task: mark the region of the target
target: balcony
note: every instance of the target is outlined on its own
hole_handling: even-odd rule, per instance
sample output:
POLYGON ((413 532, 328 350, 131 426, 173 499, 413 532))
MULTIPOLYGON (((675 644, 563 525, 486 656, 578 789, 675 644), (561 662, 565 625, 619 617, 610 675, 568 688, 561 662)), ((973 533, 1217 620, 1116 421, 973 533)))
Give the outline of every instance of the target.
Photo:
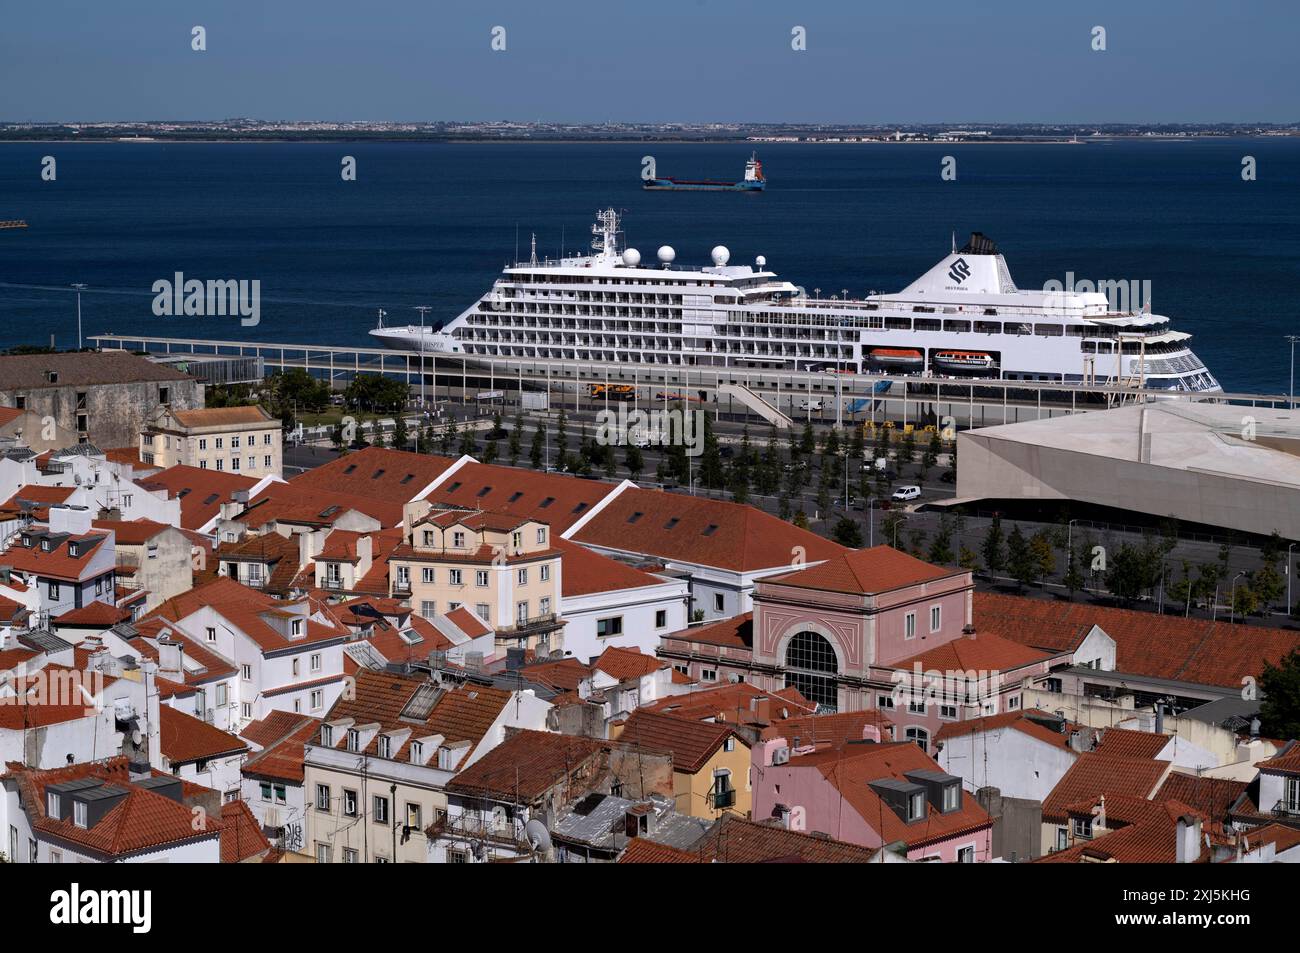
POLYGON ((553 612, 524 619, 516 619, 513 624, 498 629, 496 633, 498 637, 521 637, 553 631, 563 627, 564 621, 553 612))
POLYGON ((733 788, 721 791, 713 790, 708 795, 708 803, 711 810, 717 810, 734 809, 736 802, 736 792, 733 788))

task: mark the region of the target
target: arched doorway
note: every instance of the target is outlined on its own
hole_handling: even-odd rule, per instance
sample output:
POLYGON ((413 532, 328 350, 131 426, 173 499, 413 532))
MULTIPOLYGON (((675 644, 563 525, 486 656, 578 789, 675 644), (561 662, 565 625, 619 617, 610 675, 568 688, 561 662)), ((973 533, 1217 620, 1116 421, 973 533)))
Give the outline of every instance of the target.
POLYGON ((818 705, 819 712, 835 712, 838 708, 838 664, 834 648, 825 637, 815 632, 805 630, 795 634, 788 644, 785 654, 785 686, 796 688, 802 695, 818 705))

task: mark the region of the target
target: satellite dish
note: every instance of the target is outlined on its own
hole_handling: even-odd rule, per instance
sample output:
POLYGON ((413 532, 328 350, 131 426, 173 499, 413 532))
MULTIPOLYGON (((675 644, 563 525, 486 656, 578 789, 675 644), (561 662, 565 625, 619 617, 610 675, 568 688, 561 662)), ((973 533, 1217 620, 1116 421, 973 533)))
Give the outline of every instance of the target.
POLYGON ((535 850, 543 852, 550 850, 552 845, 551 837, 545 825, 540 820, 530 819, 525 826, 525 834, 529 842, 535 850))
POLYGON ((711 253, 712 260, 715 266, 721 267, 726 265, 729 259, 730 251, 724 246, 720 245, 714 247, 711 253))
POLYGON ((638 250, 634 248, 627 248, 622 255, 622 260, 625 265, 629 267, 634 267, 638 266, 641 260, 641 256, 638 250))
POLYGON ((663 245, 658 250, 657 255, 658 259, 662 264, 667 265, 671 264, 675 260, 676 252, 670 245, 663 245))

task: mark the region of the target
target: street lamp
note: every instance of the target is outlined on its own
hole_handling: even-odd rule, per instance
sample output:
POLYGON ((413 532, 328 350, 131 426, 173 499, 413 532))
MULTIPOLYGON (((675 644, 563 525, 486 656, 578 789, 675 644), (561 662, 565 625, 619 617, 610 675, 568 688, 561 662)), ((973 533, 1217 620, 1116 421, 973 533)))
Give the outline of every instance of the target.
POLYGON ((1289 399, 1288 406, 1294 409, 1294 377, 1295 355, 1295 344, 1300 339, 1300 335, 1287 335, 1283 337, 1290 342, 1291 347, 1289 399))
POLYGON ((1230 624, 1235 624, 1235 590, 1238 580, 1247 573, 1243 570, 1234 577, 1231 589, 1230 602, 1230 624))
POLYGON ((420 403, 422 412, 425 407, 425 366, 424 349, 425 345, 424 324, 426 314, 431 310, 431 306, 415 306, 414 309, 420 313, 421 324, 420 341, 420 381, 421 385, 420 394, 420 403))
POLYGON ((1291 554, 1296 543, 1288 544, 1287 555, 1287 565, 1286 569, 1287 579, 1287 609, 1288 619, 1292 616, 1293 609, 1292 592, 1293 563, 1291 554))
POLYGON ((78 350, 82 349, 82 327, 81 304, 81 292, 88 287, 85 283, 74 283, 69 286, 76 290, 77 294, 77 315, 78 337, 78 350))

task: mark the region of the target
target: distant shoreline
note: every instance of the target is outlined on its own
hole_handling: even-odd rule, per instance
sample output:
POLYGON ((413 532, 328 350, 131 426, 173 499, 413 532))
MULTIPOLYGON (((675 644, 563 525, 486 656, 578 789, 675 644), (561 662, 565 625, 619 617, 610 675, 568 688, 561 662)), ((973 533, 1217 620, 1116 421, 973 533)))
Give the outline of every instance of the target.
POLYGON ((839 140, 763 141, 723 138, 653 139, 571 138, 491 138, 360 136, 332 138, 302 137, 257 137, 191 138, 145 137, 133 142, 131 137, 104 137, 24 138, 0 136, 0 145, 22 144, 97 144, 148 145, 222 144, 345 144, 368 143, 473 145, 569 145, 580 144, 603 145, 732 145, 756 148, 775 146, 870 146, 1081 145, 1103 142, 1172 142, 1300 139, 1299 133, 1292 135, 1112 135, 1090 136, 1078 140, 1019 138, 940 140, 877 140, 851 141, 839 140))

